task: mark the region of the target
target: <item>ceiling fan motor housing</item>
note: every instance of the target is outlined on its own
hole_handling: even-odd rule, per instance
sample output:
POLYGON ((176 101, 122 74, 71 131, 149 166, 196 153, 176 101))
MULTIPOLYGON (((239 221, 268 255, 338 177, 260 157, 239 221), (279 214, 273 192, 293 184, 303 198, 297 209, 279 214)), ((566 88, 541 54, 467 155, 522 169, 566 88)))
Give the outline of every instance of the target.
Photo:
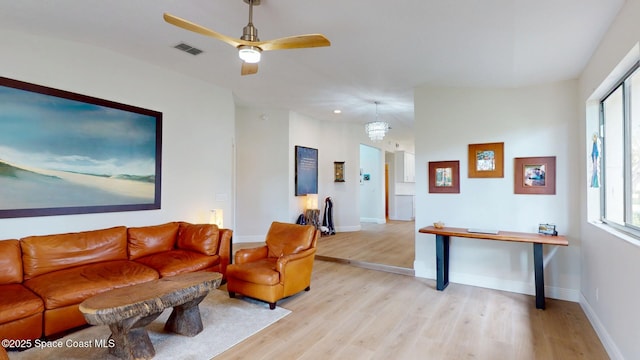
POLYGON ((255 42, 259 41, 258 34, 258 29, 251 23, 248 24, 248 25, 243 28, 243 34, 241 38, 243 40, 254 42, 255 42))

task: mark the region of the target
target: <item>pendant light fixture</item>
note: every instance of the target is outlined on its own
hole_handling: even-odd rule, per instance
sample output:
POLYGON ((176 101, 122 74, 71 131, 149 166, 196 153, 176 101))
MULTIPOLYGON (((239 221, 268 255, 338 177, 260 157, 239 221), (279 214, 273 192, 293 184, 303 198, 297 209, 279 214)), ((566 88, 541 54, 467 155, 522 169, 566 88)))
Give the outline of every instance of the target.
POLYGON ((387 122, 378 120, 378 108, 379 102, 375 100, 376 112, 375 117, 375 121, 370 122, 365 124, 365 130, 367 134, 372 141, 381 141, 387 133, 390 128, 389 124, 387 122))

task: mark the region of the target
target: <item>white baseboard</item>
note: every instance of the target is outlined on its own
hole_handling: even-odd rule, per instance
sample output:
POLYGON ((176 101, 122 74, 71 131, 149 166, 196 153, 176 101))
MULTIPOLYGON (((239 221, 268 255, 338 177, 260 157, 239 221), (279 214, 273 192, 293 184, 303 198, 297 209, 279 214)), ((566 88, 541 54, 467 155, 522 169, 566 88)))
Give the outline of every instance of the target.
POLYGON ((360 218, 360 222, 371 223, 384 224, 386 223, 386 219, 372 218, 360 218))
POLYGON ((598 336, 609 356, 613 360, 624 360, 623 356, 620 352, 618 348, 599 318, 582 293, 581 292, 579 303, 598 336))
MULTIPOLYGON (((464 273, 449 272, 449 281, 453 283, 475 286, 498 290, 530 295, 535 295, 535 284, 530 282, 507 280, 496 278, 476 275, 464 273)), ((579 290, 569 289, 550 286, 545 286, 545 296, 549 298, 575 302, 580 302, 580 294, 579 290)), ((434 264, 427 264, 421 261, 414 261, 415 276, 430 279, 436 279, 436 272, 434 264)))
POLYGON ((417 277, 436 280, 436 273, 435 269, 432 265, 428 265, 423 261, 414 261, 413 267, 415 272, 415 276, 417 277))

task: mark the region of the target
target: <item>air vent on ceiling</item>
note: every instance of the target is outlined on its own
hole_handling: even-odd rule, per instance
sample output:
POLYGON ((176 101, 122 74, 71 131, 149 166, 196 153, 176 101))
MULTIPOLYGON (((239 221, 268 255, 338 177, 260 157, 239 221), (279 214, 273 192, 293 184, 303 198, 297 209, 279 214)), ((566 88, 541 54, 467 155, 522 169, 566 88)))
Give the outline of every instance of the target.
POLYGON ((197 55, 203 52, 202 50, 196 48, 184 43, 181 43, 173 47, 175 47, 175 48, 186 52, 193 55, 197 55))

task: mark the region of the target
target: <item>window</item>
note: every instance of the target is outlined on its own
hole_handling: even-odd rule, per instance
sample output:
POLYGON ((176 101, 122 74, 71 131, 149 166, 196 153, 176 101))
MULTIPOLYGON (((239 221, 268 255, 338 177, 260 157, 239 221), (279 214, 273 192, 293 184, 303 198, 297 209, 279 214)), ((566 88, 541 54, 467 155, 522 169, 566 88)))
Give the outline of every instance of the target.
MULTIPOLYGON (((600 103, 600 134, 602 157, 602 168, 601 205, 602 219, 612 225, 640 231, 640 73, 639 64, 636 64, 600 103)), ((598 139, 594 138, 594 152, 597 158, 597 149, 598 139)))

